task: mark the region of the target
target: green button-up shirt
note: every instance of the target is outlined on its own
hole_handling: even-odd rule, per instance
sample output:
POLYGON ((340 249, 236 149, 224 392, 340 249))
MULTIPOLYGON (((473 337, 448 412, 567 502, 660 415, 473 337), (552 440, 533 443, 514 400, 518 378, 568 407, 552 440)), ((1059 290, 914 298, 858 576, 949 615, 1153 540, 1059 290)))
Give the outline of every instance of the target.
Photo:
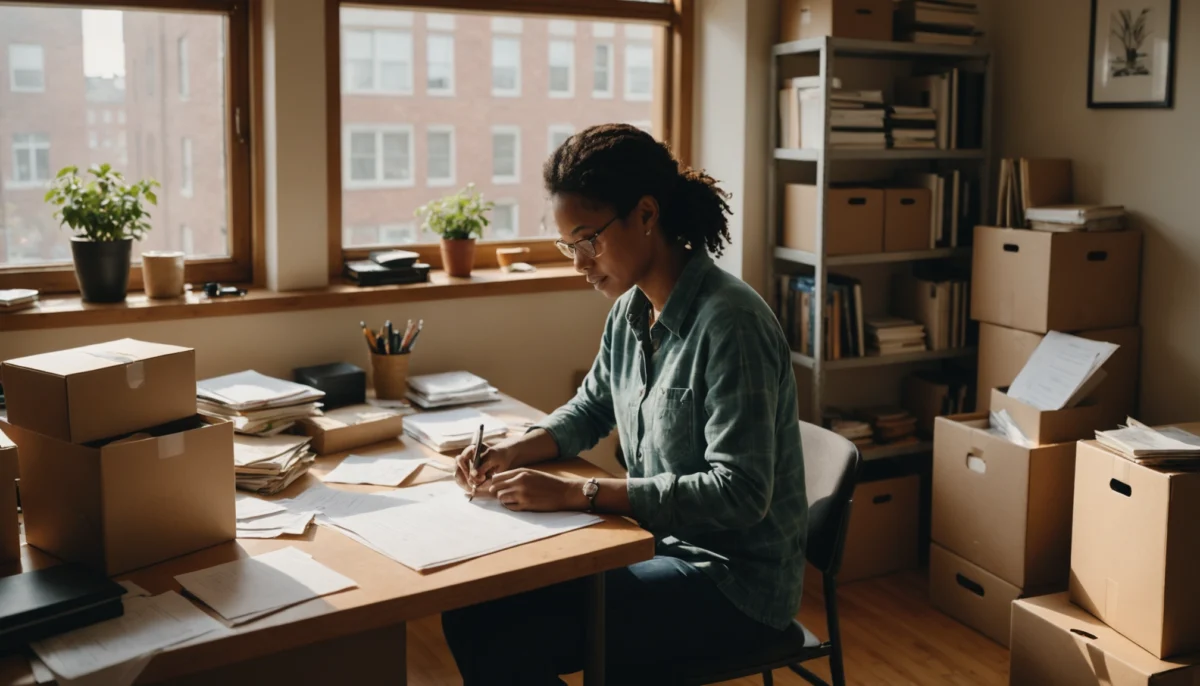
POLYGON ((656 536, 658 554, 683 558, 709 575, 728 598, 747 615, 770 626, 784 628, 798 611, 801 597, 808 511, 799 430, 796 390, 788 344, 770 308, 750 286, 717 267, 706 253, 690 257, 657 322, 648 328, 650 303, 637 287, 620 297, 610 312, 595 363, 575 397, 538 425, 552 434, 562 455, 575 455, 594 446, 616 426, 628 470, 628 491, 634 517, 656 536))

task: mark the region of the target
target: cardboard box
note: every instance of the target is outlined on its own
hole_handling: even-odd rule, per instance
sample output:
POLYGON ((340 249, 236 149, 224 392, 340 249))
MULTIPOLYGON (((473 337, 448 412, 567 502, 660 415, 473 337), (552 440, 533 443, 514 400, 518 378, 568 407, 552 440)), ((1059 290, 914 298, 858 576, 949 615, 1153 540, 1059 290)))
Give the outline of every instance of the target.
POLYGON ((1070 603, 1065 593, 1018 600, 1012 606, 1010 681, 1011 685, 1050 684, 1061 686, 1192 686, 1200 683, 1200 656, 1167 662, 1156 658, 1106 625, 1070 603))
POLYGON ((1074 407, 1053 411, 1042 411, 1008 395, 1007 387, 993 388, 990 404, 992 411, 1005 410, 1027 438, 1039 445, 1069 442, 1095 437, 1095 430, 1107 428, 1101 418, 1101 409, 1092 397, 1074 407))
POLYGON ((1040 333, 1056 330, 1066 332, 1137 325, 1141 255, 1141 233, 1133 231, 1059 233, 980 226, 975 229, 972 268, 971 317, 979 321, 1040 333))
MULTIPOLYGON (((1126 327, 1125 328, 1081 331, 1073 334, 1084 338, 1115 343, 1120 346, 1101 368, 1108 374, 1095 392, 1096 403, 1100 406, 1101 428, 1114 428, 1129 416, 1136 416, 1137 408, 1140 349, 1140 327, 1126 327)), ((984 323, 979 325, 978 366, 976 407, 982 412, 990 409, 991 389, 1009 386, 1028 360, 1044 335, 984 323)))
POLYGON ((893 2, 889 0, 783 0, 781 7, 781 41, 789 41, 815 37, 830 36, 886 41, 893 40, 893 2))
MULTIPOLYGON (((826 215, 825 250, 827 255, 874 254, 883 251, 884 194, 882 189, 860 188, 831 188, 826 197, 826 215)), ((817 212, 820 189, 816 186, 804 184, 788 184, 785 188, 781 239, 784 247, 815 252, 820 224, 817 212)))
POLYGON ((195 353, 193 349, 127 339, 9 360, 2 365, 9 423, 64 441, 80 444, 121 435, 192 416, 196 413, 195 353))
MULTIPOLYGON (((1200 542, 1200 472, 1171 472, 1140 466, 1102 448, 1093 440, 1078 443, 1075 478, 1073 542, 1071 552, 1070 599, 1158 658, 1163 658, 1200 651, 1200 542)), ((1192 432, 1200 432, 1200 423, 1180 426, 1192 432)))
POLYGON ((302 418, 298 425, 303 434, 312 437, 311 445, 318 455, 327 455, 381 442, 396 439, 403 431, 403 417, 395 411, 364 404, 345 407, 326 412, 323 416, 302 418))
POLYGON ((897 252, 925 250, 930 249, 930 229, 931 195, 929 190, 924 188, 885 188, 884 193, 884 252, 897 252))
POLYGON ((989 432, 986 414, 940 417, 935 420, 931 528, 932 540, 1020 589, 1048 591, 1065 589, 1069 570, 1075 443, 1063 443, 1027 449, 989 432))
POLYGON ((918 525, 920 488, 919 477, 915 474, 902 477, 860 483, 856 485, 841 569, 837 578, 842 583, 878 576, 916 567, 918 563, 918 525))
POLYGON ((209 420, 196 415, 112 442, 83 445, 69 443, 0 421, 0 426, 17 443, 20 461, 21 491, 27 542, 64 560, 81 563, 111 576, 234 539, 235 529, 233 431, 231 422, 209 420))
POLYGON ((18 457, 15 445, 4 433, 0 432, 0 564, 20 560, 20 545, 19 516, 17 502, 17 480, 19 476, 18 457))
POLYGON ((1008 647, 1010 631, 1010 610, 1012 602, 1024 595, 1021 589, 954 554, 936 543, 932 543, 930 549, 929 574, 930 603, 937 609, 990 638, 1003 646, 1008 647))

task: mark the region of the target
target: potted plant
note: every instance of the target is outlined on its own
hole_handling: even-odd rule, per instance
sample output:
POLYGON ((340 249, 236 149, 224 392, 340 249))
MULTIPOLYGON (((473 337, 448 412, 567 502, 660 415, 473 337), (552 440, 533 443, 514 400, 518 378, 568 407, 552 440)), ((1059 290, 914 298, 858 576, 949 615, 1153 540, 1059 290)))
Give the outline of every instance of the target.
POLYGON ((77 166, 69 166, 60 170, 44 200, 57 207, 54 217, 73 231, 71 246, 75 272, 83 299, 88 302, 120 302, 125 299, 129 280, 132 242, 141 239, 150 228, 143 200, 156 204, 156 196, 152 189, 160 186, 156 181, 146 179, 128 186, 119 172, 106 164, 89 167, 88 172, 92 178, 80 177, 77 166))
POLYGON ((423 219, 422 226, 441 237, 441 251, 443 267, 451 277, 469 277, 474 264, 475 240, 482 237, 484 228, 489 224, 486 214, 495 205, 491 202, 485 202, 481 193, 474 192, 474 184, 468 184, 464 190, 418 207, 414 215, 423 219))

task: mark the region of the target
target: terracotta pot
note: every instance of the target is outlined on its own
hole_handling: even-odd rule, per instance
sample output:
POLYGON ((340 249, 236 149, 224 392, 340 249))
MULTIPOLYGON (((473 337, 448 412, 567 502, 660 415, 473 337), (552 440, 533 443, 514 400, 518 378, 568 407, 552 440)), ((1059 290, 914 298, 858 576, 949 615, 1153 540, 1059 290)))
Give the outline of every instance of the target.
POLYGON ((444 271, 451 277, 469 277, 474 264, 475 248, 476 239, 443 239, 440 245, 444 271))

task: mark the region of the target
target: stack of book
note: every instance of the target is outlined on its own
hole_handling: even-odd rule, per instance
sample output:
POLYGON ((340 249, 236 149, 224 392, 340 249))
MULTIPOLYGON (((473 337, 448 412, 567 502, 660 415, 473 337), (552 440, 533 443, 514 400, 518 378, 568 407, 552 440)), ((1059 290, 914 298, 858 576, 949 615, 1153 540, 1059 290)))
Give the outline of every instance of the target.
MULTIPOLYGON (((1010 228, 1026 228, 1028 212, 1033 209, 1047 209, 1070 205, 1075 202, 1073 195, 1073 165, 1070 159, 1056 158, 1002 158, 999 167, 998 199, 995 226, 1010 228)), ((1057 212, 1048 212, 1041 215, 1059 218, 1057 212)))
POLYGON ((888 131, 890 147, 897 149, 937 149, 937 116, 933 107, 894 105, 889 108, 888 131))
POLYGON ((875 445, 873 438, 875 432, 869 423, 858 419, 839 417, 833 417, 828 422, 830 429, 853 443, 861 450, 875 445))
MULTIPOLYGON (((886 116, 882 90, 851 90, 835 89, 829 95, 830 120, 829 125, 829 147, 843 148, 882 149, 887 147, 886 116)), ((803 148, 822 148, 825 141, 823 89, 811 89, 800 92, 801 110, 801 140, 803 148)))
POLYGON ((284 435, 266 437, 234 436, 235 475, 237 488, 265 495, 272 495, 280 492, 309 470, 316 456, 310 449, 311 437, 284 435))
POLYGON ((826 304, 822 309, 816 306, 814 276, 781 275, 776 296, 776 313, 792 349, 810 356, 814 356, 817 313, 821 314, 823 335, 823 357, 828 360, 866 356, 862 299, 862 288, 859 280, 837 274, 829 274, 825 291, 826 304))
POLYGON ((887 446, 908 444, 917 442, 916 431, 917 418, 904 409, 892 407, 865 409, 859 414, 872 426, 874 439, 877 445, 887 446))
MULTIPOLYGON (((803 148, 801 130, 801 114, 802 102, 808 92, 819 92, 824 86, 822 76, 805 76, 784 79, 779 95, 779 115, 780 119, 779 134, 779 148, 803 148)), ((831 88, 841 89, 841 81, 834 76, 831 88)), ((810 141, 812 147, 819 147, 819 143, 810 141)))
POLYGON ((947 275, 926 274, 922 277, 904 275, 896 276, 893 281, 891 311, 902 317, 908 318, 924 326, 926 337, 927 349, 936 351, 966 347, 968 338, 969 316, 969 281, 965 278, 947 275))
POLYGON ((499 391, 484 379, 465 371, 456 371, 410 377, 408 381, 407 397, 422 408, 431 409, 499 400, 499 391))
POLYGON ((408 418, 404 426, 404 433, 440 453, 458 452, 471 445, 480 426, 484 427, 484 442, 507 435, 507 425, 501 420, 491 415, 472 409, 460 409, 419 413, 408 418))
POLYGON ((0 314, 17 312, 23 310, 31 308, 36 306, 38 302, 38 291, 29 289, 6 289, 0 291, 0 314))
POLYGON ((895 84, 895 105, 933 110, 935 115, 937 149, 979 149, 983 147, 983 117, 982 104, 985 94, 985 73, 966 66, 950 68, 935 67, 929 72, 898 79, 895 84))
POLYGON ((924 44, 971 46, 976 45, 979 34, 977 30, 979 19, 978 2, 962 0, 901 0, 898 5, 897 19, 901 34, 909 41, 924 44))
POLYGON ((1085 205, 1058 205, 1043 207, 1032 207, 1028 209, 1025 216, 1031 229, 1040 231, 1059 232, 1088 231, 1109 231, 1120 230, 1124 228, 1125 211, 1123 206, 1085 205))
POLYGON ((890 317, 866 321, 868 349, 870 354, 879 356, 912 353, 926 350, 926 340, 925 327, 921 324, 909 319, 890 317))
POLYGON ((260 436, 272 436, 291 428, 299 418, 321 415, 319 400, 325 396, 324 392, 308 386, 266 376, 255 371, 249 370, 197 382, 197 411, 206 416, 231 420, 237 433, 260 436))
POLYGON ((943 173, 907 171, 897 174, 897 183, 910 187, 925 188, 930 191, 930 249, 964 245, 971 240, 973 229, 980 220, 979 183, 965 170, 954 169, 943 173))

